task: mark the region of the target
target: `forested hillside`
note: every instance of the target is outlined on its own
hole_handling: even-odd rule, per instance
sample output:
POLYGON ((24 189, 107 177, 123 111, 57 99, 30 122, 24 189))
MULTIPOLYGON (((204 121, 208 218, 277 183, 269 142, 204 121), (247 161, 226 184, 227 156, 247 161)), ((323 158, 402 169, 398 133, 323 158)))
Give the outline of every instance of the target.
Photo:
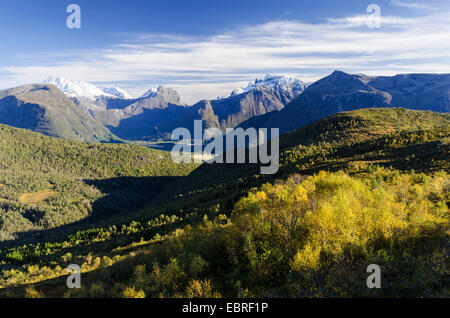
MULTIPOLYGON (((162 189, 147 207, 94 219, 81 229, 74 226, 62 229, 58 228, 42 233, 33 242, 22 238, 0 244, 0 295, 35 297, 271 297, 380 297, 449 297, 449 212, 450 196, 449 129, 450 115, 400 109, 368 109, 334 115, 281 137, 280 171, 275 176, 260 176, 258 165, 204 164, 188 175, 174 180, 162 189), (379 290, 366 289, 366 266, 376 263, 382 267, 383 288, 379 290), (82 268, 82 289, 69 291, 66 286, 68 264, 79 264, 82 268)), ((118 170, 105 170, 104 176, 139 174, 141 170, 126 165, 118 170)), ((89 146, 107 153, 118 146, 95 146, 73 143, 86 151, 89 146)), ((187 166, 171 173, 180 175, 192 168, 187 166)), ((82 161, 83 155, 79 154, 67 167, 82 161)), ((115 154, 107 157, 106 162, 114 162, 115 154)), ((121 159, 134 158, 128 151, 121 159)))
POLYGON ((21 232, 49 229, 78 221, 87 217, 96 218, 121 212, 148 202, 160 189, 162 185, 172 181, 176 176, 184 176, 197 166, 193 165, 181 165, 173 164, 168 153, 136 146, 122 145, 91 144, 48 137, 35 132, 0 125, 0 240, 14 239, 21 232))

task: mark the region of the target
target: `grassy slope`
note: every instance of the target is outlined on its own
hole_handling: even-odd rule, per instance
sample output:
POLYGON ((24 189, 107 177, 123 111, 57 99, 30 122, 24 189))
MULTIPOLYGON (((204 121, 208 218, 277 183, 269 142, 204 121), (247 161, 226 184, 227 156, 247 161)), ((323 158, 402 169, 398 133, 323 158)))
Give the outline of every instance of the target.
MULTIPOLYGON (((410 174, 412 169, 429 173, 440 170, 450 171, 448 159, 449 115, 394 109, 370 109, 335 115, 303 128, 282 137, 281 167, 277 176, 259 177, 257 165, 203 165, 188 176, 172 183, 159 195, 158 202, 148 208, 116 218, 105 219, 106 223, 71 234, 64 239, 52 240, 44 245, 30 244, 21 248, 10 245, 0 253, 0 259, 4 262, 2 286, 52 279, 47 283, 37 285, 49 295, 60 295, 66 291, 54 286, 64 286, 64 279, 53 279, 65 273, 54 267, 59 265, 63 267, 71 262, 85 264, 86 271, 94 271, 85 275, 85 281, 92 283, 101 280, 99 275, 116 275, 113 279, 119 281, 128 280, 130 273, 137 264, 147 263, 151 268, 151 259, 162 253, 157 247, 180 228, 201 223, 204 214, 213 218, 220 213, 230 215, 236 202, 247 194, 249 190, 266 182, 280 182, 293 174, 308 175, 324 170, 344 170, 358 178, 371 178, 374 170, 370 165, 393 166, 410 174), (41 266, 37 271, 42 278, 34 277, 30 272, 20 279, 6 271, 11 268, 29 268, 33 263, 41 266), (111 269, 99 270, 103 266, 107 266, 116 263, 111 269), (156 216, 162 213, 170 216, 156 216)), ((164 253, 178 250, 168 245, 164 253)), ((85 294, 92 296, 92 291, 85 294)), ((216 250, 223 249, 212 246, 216 250)))

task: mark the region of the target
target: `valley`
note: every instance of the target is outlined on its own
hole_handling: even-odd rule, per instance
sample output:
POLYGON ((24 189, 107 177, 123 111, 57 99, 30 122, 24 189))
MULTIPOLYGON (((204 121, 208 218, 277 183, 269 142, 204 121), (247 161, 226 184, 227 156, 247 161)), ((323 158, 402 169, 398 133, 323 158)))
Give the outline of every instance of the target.
POLYGON ((445 287, 448 270, 449 181, 449 115, 423 111, 378 108, 339 113, 280 136, 280 171, 274 175, 259 175, 259 164, 226 164, 172 165, 167 153, 130 145, 93 145, 51 138, 24 130, 2 127, 3 140, 8 140, 14 152, 2 150, 2 163, 10 168, 18 158, 34 158, 17 163, 28 171, 34 171, 31 180, 41 180, 22 184, 20 191, 9 188, 21 176, 17 169, 3 171, 0 190, 9 201, 1 229, 15 229, 8 220, 13 204, 33 204, 52 216, 52 206, 71 218, 50 227, 43 227, 43 222, 31 226, 30 206, 17 207, 17 214, 27 215, 17 228, 25 234, 9 233, 0 244, 0 296, 7 297, 268 297, 275 295, 283 297, 417 297, 426 289, 429 296, 438 297, 448 295, 445 287), (390 269, 384 272, 384 278, 393 288, 372 291, 359 287, 358 282, 365 279, 365 264, 376 263, 390 269), (68 264, 78 264, 82 267, 83 287, 69 291, 65 286, 68 264), (69 201, 85 199, 86 213, 78 216, 79 204, 71 211, 69 201), (26 144, 7 136, 18 135, 34 142, 26 144), (71 175, 84 176, 86 185, 73 180, 71 175), (133 196, 144 195, 144 200, 133 206, 133 196), (410 280, 408 274, 413 268, 420 273, 410 280), (102 202, 99 214, 91 215, 98 203, 102 202), (65 194, 51 197, 50 185, 53 192, 65 194), (62 170, 66 176, 57 178, 62 170))

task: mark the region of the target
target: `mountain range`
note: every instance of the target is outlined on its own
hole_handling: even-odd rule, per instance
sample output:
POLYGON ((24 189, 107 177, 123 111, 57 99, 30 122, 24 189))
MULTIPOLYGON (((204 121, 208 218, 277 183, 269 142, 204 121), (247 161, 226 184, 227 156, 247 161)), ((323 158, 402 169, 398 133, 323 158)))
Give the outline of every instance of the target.
POLYGON ((269 127, 280 128, 281 132, 290 131, 339 112, 348 111, 365 108, 388 108, 401 107, 414 110, 427 110, 444 113, 450 112, 450 74, 410 74, 398 75, 390 77, 386 76, 374 77, 361 74, 349 74, 339 71, 335 71, 330 75, 308 86, 305 91, 282 110, 269 113, 264 116, 255 117, 242 124, 242 127, 269 127))
POLYGON ((27 85, 16 88, 0 91, 0 123, 33 130, 52 136, 91 142, 145 141, 168 140, 174 128, 183 127, 192 130, 194 120, 203 120, 204 129, 213 127, 223 130, 239 126, 244 128, 253 127, 280 128, 281 132, 290 131, 339 112, 372 107, 385 108, 400 107, 417 110, 429 110, 437 112, 450 112, 450 74, 411 74, 375 77, 361 74, 349 74, 339 71, 335 72, 309 85, 297 79, 281 76, 268 75, 230 93, 212 100, 202 100, 192 106, 186 105, 176 90, 169 87, 161 86, 156 89, 152 88, 136 99, 127 91, 117 86, 102 88, 90 83, 50 77, 43 84, 27 85))
MULTIPOLYGON (((165 138, 169 137, 174 128, 183 127, 193 131, 194 120, 203 120, 203 129, 214 128, 218 128, 224 131, 228 128, 233 128, 252 117, 262 115, 277 110, 281 110, 291 101, 302 93, 306 86, 305 83, 299 80, 282 76, 278 76, 266 75, 264 79, 257 79, 246 87, 235 90, 229 95, 212 100, 203 100, 191 106, 180 109, 176 113, 171 109, 167 120, 163 121, 151 121, 152 125, 155 124, 155 128, 151 133, 165 138)), ((113 129, 112 131, 122 137, 122 134, 113 129)), ((150 111, 149 117, 153 117, 150 111)), ((136 118, 130 120, 132 123, 136 118)))

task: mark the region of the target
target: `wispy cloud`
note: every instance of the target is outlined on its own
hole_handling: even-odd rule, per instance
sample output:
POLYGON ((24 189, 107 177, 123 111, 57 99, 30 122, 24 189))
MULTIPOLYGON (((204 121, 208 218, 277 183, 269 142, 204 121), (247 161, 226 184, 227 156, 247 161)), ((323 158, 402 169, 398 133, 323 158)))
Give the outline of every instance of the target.
MULTIPOLYGON (((244 26, 209 37, 194 37, 166 34, 150 34, 126 35, 127 40, 105 49, 63 54, 54 57, 51 63, 12 66, 2 69, 7 75, 0 85, 4 87, 27 82, 39 82, 49 75, 61 75, 77 80, 96 82, 118 82, 138 93, 158 84, 170 85, 179 90, 186 100, 191 103, 203 98, 213 98, 227 93, 237 85, 241 86, 250 80, 268 73, 291 75, 311 82, 337 69, 352 72, 363 72, 371 75, 422 72, 450 73, 450 16, 445 11, 414 17, 383 16, 381 29, 369 29, 366 24, 367 16, 361 15, 325 20, 321 23, 308 23, 300 21, 274 21, 259 25, 244 26)), ((404 2, 395 1, 397 5, 404 2)))
POLYGON ((413 8, 425 8, 428 6, 424 3, 421 3, 415 0, 409 1, 409 2, 401 0, 390 0, 391 4, 398 7, 413 8))

